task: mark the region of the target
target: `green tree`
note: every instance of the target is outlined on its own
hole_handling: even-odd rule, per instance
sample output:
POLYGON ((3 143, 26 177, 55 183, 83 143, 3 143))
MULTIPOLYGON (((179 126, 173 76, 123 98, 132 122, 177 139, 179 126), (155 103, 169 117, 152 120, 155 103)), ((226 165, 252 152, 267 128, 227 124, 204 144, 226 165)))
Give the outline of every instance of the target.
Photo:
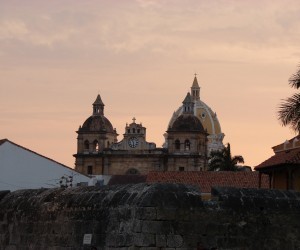
MULTIPOLYGON (((278 118, 282 125, 285 126, 290 126, 295 132, 299 133, 300 131, 300 93, 297 93, 286 99, 280 104, 278 112, 278 118)), ((289 85, 294 88, 299 89, 300 87, 300 67, 297 72, 289 78, 289 85)))
POLYGON ((209 171, 237 171, 238 167, 237 168, 237 163, 244 163, 244 159, 241 155, 233 156, 232 158, 230 145, 229 143, 220 151, 212 151, 209 158, 208 167, 209 171))

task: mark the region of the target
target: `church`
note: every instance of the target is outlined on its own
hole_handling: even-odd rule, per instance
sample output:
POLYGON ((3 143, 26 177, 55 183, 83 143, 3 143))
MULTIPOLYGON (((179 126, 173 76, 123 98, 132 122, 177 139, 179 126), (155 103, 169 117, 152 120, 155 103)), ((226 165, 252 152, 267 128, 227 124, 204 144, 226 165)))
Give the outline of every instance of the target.
POLYGON ((99 94, 93 104, 92 115, 78 128, 77 135, 77 152, 74 156, 76 160, 75 163, 75 169, 83 174, 92 175, 104 175, 147 174, 151 171, 203 171, 207 170, 207 159, 210 152, 214 150, 220 150, 224 147, 223 142, 224 135, 221 130, 221 127, 216 114, 211 108, 200 99, 200 89, 196 73, 190 90, 186 95, 180 107, 173 113, 164 136, 165 141, 162 147, 156 147, 155 143, 146 141, 146 128, 141 123, 137 123, 134 117, 131 124, 126 124, 122 140, 118 141, 118 134, 109 119, 104 116, 104 104, 99 94))

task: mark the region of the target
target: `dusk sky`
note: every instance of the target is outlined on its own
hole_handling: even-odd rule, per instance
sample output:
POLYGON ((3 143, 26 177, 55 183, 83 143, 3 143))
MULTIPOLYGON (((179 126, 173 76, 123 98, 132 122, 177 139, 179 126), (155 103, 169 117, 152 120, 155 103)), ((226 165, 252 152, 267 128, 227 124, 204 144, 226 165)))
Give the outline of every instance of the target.
POLYGON ((179 107, 192 84, 196 72, 201 89, 201 99, 217 113, 222 130, 225 134, 224 143, 230 142, 234 154, 244 155, 246 165, 255 166, 273 154, 271 147, 295 136, 290 128, 281 126, 277 119, 277 112, 280 101, 297 91, 288 86, 288 78, 297 71, 300 61, 300 0, 294 0, 210 0, 135 0, 104 1, 80 0, 9 0, 0 0, 0 139, 5 138, 69 166, 74 167, 77 140, 75 131, 92 114, 92 104, 99 92, 105 105, 105 115, 117 130, 121 141, 126 123, 130 123, 133 116, 147 128, 147 141, 154 142, 160 147, 164 140, 163 136, 173 112, 179 107))

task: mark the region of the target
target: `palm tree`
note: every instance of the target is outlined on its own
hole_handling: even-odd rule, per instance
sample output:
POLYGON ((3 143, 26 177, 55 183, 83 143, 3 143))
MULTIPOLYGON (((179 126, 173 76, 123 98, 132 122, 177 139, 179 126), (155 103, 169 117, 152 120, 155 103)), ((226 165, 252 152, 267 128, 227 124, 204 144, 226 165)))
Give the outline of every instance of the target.
POLYGON ((237 163, 244 163, 244 158, 240 155, 235 156, 231 157, 231 150, 229 142, 221 151, 212 151, 210 154, 210 158, 208 163, 208 167, 209 171, 237 171, 238 167, 237 168, 237 163))
MULTIPOLYGON (((293 95, 293 96, 286 99, 280 104, 278 114, 278 118, 283 126, 285 126, 289 125, 294 131, 299 133, 300 131, 300 93, 297 93, 293 95)), ((290 77, 289 81, 289 85, 294 88, 299 89, 300 87, 300 69, 298 69, 298 70, 295 74, 290 77)))

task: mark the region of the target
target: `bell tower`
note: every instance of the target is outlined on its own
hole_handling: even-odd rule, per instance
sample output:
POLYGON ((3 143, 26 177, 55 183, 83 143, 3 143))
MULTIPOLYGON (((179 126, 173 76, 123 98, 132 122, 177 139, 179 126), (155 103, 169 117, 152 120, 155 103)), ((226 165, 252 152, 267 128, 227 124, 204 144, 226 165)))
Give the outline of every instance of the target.
POLYGON ((117 135, 116 129, 114 129, 111 123, 104 115, 104 104, 99 94, 98 94, 93 104, 92 115, 86 119, 82 126, 81 125, 76 133, 78 134, 77 139, 77 153, 73 155, 76 159, 75 164, 75 169, 80 172, 88 175, 103 174, 104 169, 103 166, 103 152, 107 149, 113 144, 117 142, 117 135))

